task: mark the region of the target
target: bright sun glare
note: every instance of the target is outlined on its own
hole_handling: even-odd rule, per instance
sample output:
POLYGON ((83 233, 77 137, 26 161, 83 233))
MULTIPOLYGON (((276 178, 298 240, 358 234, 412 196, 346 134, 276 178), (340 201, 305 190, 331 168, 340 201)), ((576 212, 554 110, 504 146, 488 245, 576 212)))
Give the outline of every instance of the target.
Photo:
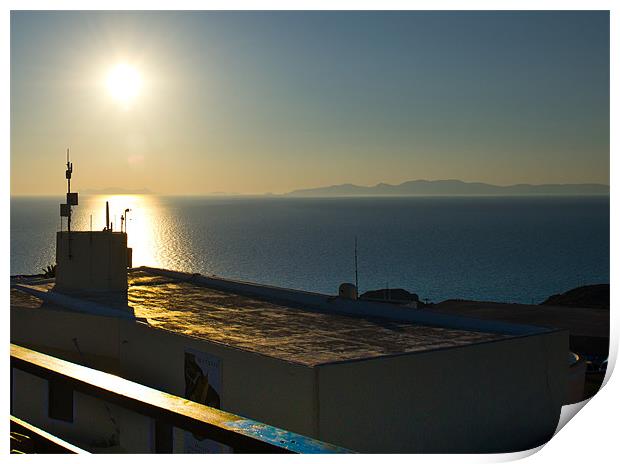
POLYGON ((141 76, 137 69, 130 65, 126 64, 118 64, 109 71, 107 78, 107 88, 111 96, 120 103, 126 106, 132 103, 135 98, 139 95, 142 84, 141 76))

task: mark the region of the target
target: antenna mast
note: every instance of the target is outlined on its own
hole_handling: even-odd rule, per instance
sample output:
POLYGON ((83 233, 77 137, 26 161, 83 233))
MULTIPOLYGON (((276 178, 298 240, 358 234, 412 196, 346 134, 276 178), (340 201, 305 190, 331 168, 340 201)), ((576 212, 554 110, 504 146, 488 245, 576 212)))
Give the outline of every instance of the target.
POLYGON ((61 227, 61 233, 62 231, 62 217, 67 217, 68 247, 68 255, 70 259, 72 258, 71 249, 71 224, 72 206, 78 206, 78 192, 71 193, 71 187, 70 187, 73 168, 69 155, 69 148, 67 148, 66 155, 67 155, 66 172, 67 186, 66 203, 60 205, 61 227))
POLYGON ((68 215, 68 231, 70 234, 71 228, 71 213, 72 211, 71 204, 69 201, 71 191, 70 187, 72 172, 72 163, 70 163, 69 152, 69 147, 66 151, 67 159, 67 165, 66 163, 67 168, 66 172, 67 186, 67 193, 68 215))
POLYGON ((106 201, 106 226, 104 230, 109 231, 111 230, 110 224, 109 211, 109 203, 110 202, 106 201))

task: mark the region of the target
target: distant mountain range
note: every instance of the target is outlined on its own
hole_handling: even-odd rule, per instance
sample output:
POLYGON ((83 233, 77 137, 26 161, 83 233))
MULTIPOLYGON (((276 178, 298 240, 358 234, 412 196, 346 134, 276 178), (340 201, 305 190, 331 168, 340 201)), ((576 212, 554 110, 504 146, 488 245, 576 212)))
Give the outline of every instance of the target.
POLYGON ((397 196, 418 195, 602 195, 609 194, 609 186, 602 184, 543 184, 539 185, 525 184, 519 184, 507 186, 500 186, 476 182, 466 182, 459 180, 413 180, 396 185, 381 183, 374 186, 362 186, 351 184, 344 184, 315 188, 295 190, 286 194, 286 196, 305 197, 328 196, 370 196, 393 195, 397 196))
POLYGON ((90 194, 111 195, 117 194, 121 195, 144 194, 149 194, 153 193, 149 189, 145 188, 139 189, 130 189, 110 187, 111 188, 99 189, 86 189, 81 193, 92 195, 90 194))

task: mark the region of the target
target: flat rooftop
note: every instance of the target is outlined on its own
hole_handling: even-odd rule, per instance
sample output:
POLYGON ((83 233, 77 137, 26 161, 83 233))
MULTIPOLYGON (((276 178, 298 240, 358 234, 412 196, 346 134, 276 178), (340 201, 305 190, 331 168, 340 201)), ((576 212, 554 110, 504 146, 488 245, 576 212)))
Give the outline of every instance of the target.
POLYGON ((497 320, 509 323, 528 324, 545 327, 559 328, 569 330, 571 336, 604 337, 609 337, 610 333, 609 323, 610 317, 610 309, 569 307, 565 306, 532 305, 522 304, 458 300, 447 300, 435 305, 431 310, 449 314, 454 314, 484 319, 497 320))
MULTIPOLYGON (((318 312, 211 288, 185 280, 150 273, 137 269, 129 272, 128 300, 137 317, 146 319, 153 327, 300 364, 311 366, 322 364, 455 347, 506 338, 506 335, 438 327, 371 317, 351 316, 318 312)), ((22 292, 11 290, 11 303, 12 307, 35 308, 42 303, 31 296, 19 296, 22 292)))
POLYGON ((134 309, 136 317, 145 317, 152 326, 301 364, 310 365, 459 346, 502 338, 502 335, 442 328, 376 318, 367 318, 315 312, 233 293, 220 291, 189 282, 139 271, 131 271, 129 277, 129 303, 134 309))

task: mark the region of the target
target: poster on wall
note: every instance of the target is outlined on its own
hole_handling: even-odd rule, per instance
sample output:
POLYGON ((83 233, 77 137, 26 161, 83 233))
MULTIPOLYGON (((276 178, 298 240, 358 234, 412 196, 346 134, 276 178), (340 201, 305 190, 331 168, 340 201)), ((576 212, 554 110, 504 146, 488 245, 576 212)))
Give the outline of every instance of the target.
MULTIPOLYGON (((186 349, 184 363, 185 387, 185 398, 195 402, 219 409, 222 407, 222 363, 221 359, 208 353, 198 351, 191 349, 186 349)), ((230 447, 194 434, 190 432, 184 432, 184 452, 189 453, 223 453, 232 452, 230 447)))

